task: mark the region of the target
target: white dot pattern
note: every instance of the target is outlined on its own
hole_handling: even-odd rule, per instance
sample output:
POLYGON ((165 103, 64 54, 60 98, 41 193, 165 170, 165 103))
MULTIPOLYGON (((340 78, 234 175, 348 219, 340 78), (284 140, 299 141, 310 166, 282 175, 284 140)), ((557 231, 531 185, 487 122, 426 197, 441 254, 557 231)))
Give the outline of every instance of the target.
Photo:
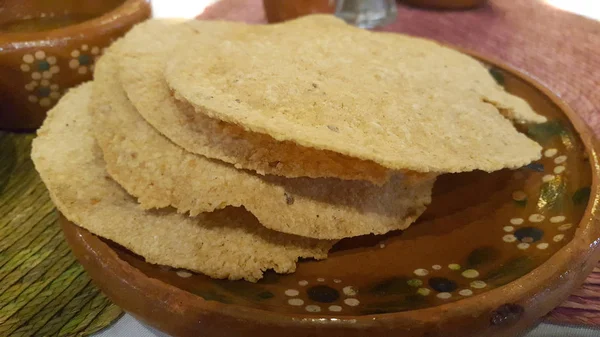
POLYGON ((316 305, 307 305, 305 308, 306 311, 315 313, 316 312, 320 312, 321 310, 320 306, 316 305))
POLYGON ((559 156, 554 159, 554 162, 557 164, 561 164, 563 163, 567 160, 567 156, 563 155, 559 156))
POLYGON ((294 306, 302 306, 304 303, 303 299, 293 298, 288 300, 288 304, 294 306))
POLYGON ((459 293, 462 296, 469 296, 473 295, 473 291, 469 289, 462 289, 464 290, 460 290, 459 293))
POLYGON ((328 310, 332 312, 340 312, 342 311, 342 307, 337 305, 333 305, 329 306, 328 310))
POLYGON ((452 297, 452 294, 447 292, 442 292, 437 294, 437 297, 441 299, 448 299, 452 297))
POLYGON ((291 297, 297 296, 299 295, 299 291, 295 289, 288 289, 285 291, 285 295, 291 297))
POLYGON ((357 299, 353 298, 348 298, 344 300, 344 302, 346 305, 354 307, 354 306, 358 306, 360 303, 361 302, 357 299))
POLYGON ((544 153, 545 157, 552 157, 556 155, 558 151, 554 148, 549 148, 551 149, 547 149, 544 153))
POLYGON ((545 218, 546 217, 540 214, 533 214, 528 218, 530 222, 534 223, 538 223, 543 221, 545 218))
POLYGON ((418 269, 414 270, 414 274, 418 276, 425 276, 429 274, 429 272, 425 269, 419 268, 421 269, 418 269))

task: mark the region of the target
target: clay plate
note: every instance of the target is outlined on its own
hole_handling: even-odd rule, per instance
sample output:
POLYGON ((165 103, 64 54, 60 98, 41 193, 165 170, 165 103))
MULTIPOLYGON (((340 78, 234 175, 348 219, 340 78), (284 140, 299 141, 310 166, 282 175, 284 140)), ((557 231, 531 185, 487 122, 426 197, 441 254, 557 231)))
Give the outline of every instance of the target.
POLYGON ((402 232, 342 240, 326 261, 301 261, 295 274, 277 275, 269 271, 259 283, 213 280, 205 276, 145 263, 143 259, 74 225, 63 218, 62 226, 74 253, 97 284, 114 302, 144 322, 175 336, 288 336, 386 336, 392 333, 399 336, 515 336, 528 330, 544 315, 562 302, 584 279, 598 260, 600 228, 596 219, 598 199, 598 143, 580 118, 548 90, 512 70, 486 59, 495 78, 511 92, 527 99, 538 112, 548 117, 549 121, 541 125, 523 125, 518 127, 544 147, 543 159, 517 170, 505 170, 490 174, 478 172, 442 176, 435 185, 433 203, 417 224, 402 232))

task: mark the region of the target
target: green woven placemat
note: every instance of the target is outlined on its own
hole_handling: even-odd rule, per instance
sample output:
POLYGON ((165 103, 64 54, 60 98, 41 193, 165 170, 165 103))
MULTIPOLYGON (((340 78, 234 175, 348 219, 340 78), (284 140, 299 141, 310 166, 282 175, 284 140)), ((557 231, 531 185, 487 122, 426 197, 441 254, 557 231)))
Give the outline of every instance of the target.
POLYGON ((56 212, 45 187, 34 168, 30 158, 31 142, 34 136, 30 134, 16 134, 0 132, 0 336, 22 337, 27 336, 85 336, 100 330, 117 320, 122 314, 122 310, 113 304, 94 286, 82 267, 73 256, 58 225, 56 212))

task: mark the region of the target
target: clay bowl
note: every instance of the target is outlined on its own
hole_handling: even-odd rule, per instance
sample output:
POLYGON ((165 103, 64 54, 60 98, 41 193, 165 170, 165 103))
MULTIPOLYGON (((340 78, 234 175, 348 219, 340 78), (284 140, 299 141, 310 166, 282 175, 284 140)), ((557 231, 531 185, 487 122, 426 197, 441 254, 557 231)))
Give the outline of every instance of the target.
POLYGON ((69 88, 91 79, 95 60, 101 55, 103 49, 133 26, 151 16, 151 8, 148 0, 60 0, 46 1, 24 0, 6 0, 1 4, 0 19, 0 129, 25 130, 35 129, 41 125, 46 113, 69 88))
POLYGON ((279 275, 270 272, 258 283, 216 280, 201 275, 146 263, 143 259, 74 225, 63 218, 62 227, 75 255, 105 294, 115 303, 142 321, 175 336, 344 336, 513 337, 527 331, 582 283, 599 258, 600 227, 598 219, 599 185, 599 145, 580 118, 548 90, 508 68, 480 57, 488 65, 495 78, 511 92, 527 99, 536 110, 550 119, 543 125, 520 125, 521 130, 544 146, 543 159, 517 170, 504 170, 490 174, 478 172, 442 176, 436 184, 432 204, 420 220, 406 231, 344 240, 337 244, 326 261, 301 261, 295 274, 279 275))

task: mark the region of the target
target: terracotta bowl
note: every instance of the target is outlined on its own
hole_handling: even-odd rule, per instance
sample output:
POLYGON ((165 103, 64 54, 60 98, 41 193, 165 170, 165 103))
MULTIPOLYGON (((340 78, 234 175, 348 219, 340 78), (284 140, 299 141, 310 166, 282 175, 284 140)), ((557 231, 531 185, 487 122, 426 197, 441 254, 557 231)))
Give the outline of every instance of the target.
POLYGON ((25 130, 35 129, 41 125, 46 113, 70 87, 91 79, 95 60, 100 56, 104 48, 117 38, 121 36, 135 24, 151 17, 151 8, 148 0, 57 0, 47 1, 25 0, 7 0, 2 2, 0 14, 0 129, 25 130))
POLYGON ((598 205, 600 199, 598 143, 582 120, 553 94, 530 79, 492 61, 479 57, 490 66, 490 73, 509 91, 526 99, 540 113, 548 117, 548 122, 540 125, 519 125, 520 129, 543 146, 543 159, 516 170, 504 170, 490 174, 481 172, 443 175, 435 185, 432 204, 418 222, 405 231, 343 240, 335 246, 328 259, 321 261, 300 261, 296 273, 280 276, 268 271, 259 283, 215 280, 199 274, 146 263, 142 258, 63 219, 62 227, 73 252, 95 282, 112 301, 144 322, 175 336, 313 336, 494 337, 515 337, 533 327, 540 318, 564 301, 573 290, 581 284, 599 259, 600 228, 598 205))

